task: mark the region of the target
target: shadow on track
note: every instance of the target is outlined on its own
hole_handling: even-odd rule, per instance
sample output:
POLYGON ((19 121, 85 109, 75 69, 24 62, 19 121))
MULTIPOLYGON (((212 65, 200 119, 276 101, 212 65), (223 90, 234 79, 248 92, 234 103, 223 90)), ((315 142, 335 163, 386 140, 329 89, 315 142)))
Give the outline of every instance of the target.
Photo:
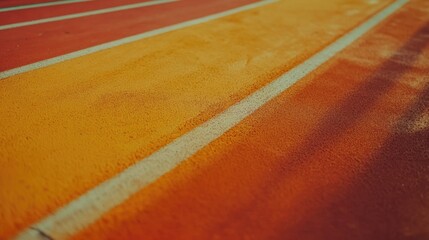
MULTIPOLYGON (((266 181, 258 186, 259 191, 254 193, 254 199, 235 211, 231 215, 223 224, 217 226, 216 231, 228 226, 230 222, 245 220, 259 206, 263 206, 271 198, 276 195, 280 187, 286 184, 290 175, 299 170, 312 164, 308 159, 313 155, 329 147, 364 117, 367 112, 410 70, 416 70, 414 64, 423 50, 429 44, 429 22, 421 28, 368 78, 364 80, 362 85, 355 90, 338 105, 333 107, 295 150, 285 156, 279 157, 271 167, 272 171, 266 181)), ((401 132, 392 136, 377 156, 373 156, 371 160, 373 164, 365 175, 360 177, 369 187, 362 186, 363 189, 349 195, 355 200, 350 202, 357 204, 361 198, 366 198, 365 203, 356 205, 344 205, 351 213, 360 212, 363 218, 353 218, 354 222, 361 223, 369 230, 362 234, 367 234, 365 239, 384 239, 388 237, 395 239, 402 234, 401 229, 395 229, 402 220, 407 220, 397 212, 401 202, 394 199, 401 198, 405 201, 410 197, 416 197, 420 190, 427 191, 419 199, 429 202, 428 193, 429 180, 428 161, 429 132, 427 128, 421 132, 415 133, 401 132), (367 211, 373 211, 373 213, 366 215, 367 211), (376 195, 371 196, 375 191, 379 191, 376 195), (403 182, 407 187, 401 188, 403 182), (385 221, 384 225, 379 223, 385 221)), ((428 102, 429 88, 426 88, 414 107, 401 119, 398 128, 411 121, 424 109, 428 109, 428 102)), ((334 236, 318 235, 318 239, 329 239, 334 236)), ((279 236, 288 236, 287 232, 280 232, 287 229, 279 229, 279 236)), ((334 228, 340 229, 345 227, 341 222, 334 228)), ((303 223, 298 223, 298 228, 305 224, 308 232, 310 226, 303 223)), ((348 239, 358 238, 358 236, 349 235, 348 239)), ((333 164, 321 162, 320 164, 333 164)))

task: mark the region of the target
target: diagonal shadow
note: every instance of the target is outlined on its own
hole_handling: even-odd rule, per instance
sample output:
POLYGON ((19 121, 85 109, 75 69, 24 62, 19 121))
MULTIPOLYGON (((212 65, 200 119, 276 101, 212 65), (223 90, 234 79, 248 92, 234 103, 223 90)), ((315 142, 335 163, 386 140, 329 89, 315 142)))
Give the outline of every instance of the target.
MULTIPOLYGON (((347 192, 343 194, 341 198, 329 204, 322 214, 318 214, 316 222, 320 225, 336 229, 335 233, 327 231, 318 234, 318 239, 334 239, 340 236, 350 239, 398 239, 418 240, 429 239, 429 123, 422 119, 429 109, 429 81, 424 90, 419 96, 415 103, 399 121, 395 127, 396 131, 379 151, 374 155, 370 157, 372 163, 369 169, 361 174, 354 185, 350 186, 347 192), (332 221, 332 216, 343 221, 332 221), (353 223, 353 228, 349 227, 348 223, 353 223)), ((299 224, 298 229, 306 229, 311 223, 304 221, 299 224)))
POLYGON ((311 135, 300 144, 300 147, 287 157, 290 159, 297 159, 303 156, 310 156, 319 150, 327 147, 337 139, 364 116, 367 111, 395 85, 395 81, 399 79, 413 68, 413 64, 418 58, 420 53, 429 43, 428 35, 429 33, 429 23, 427 23, 414 34, 392 57, 385 61, 383 65, 357 89, 350 95, 338 106, 333 107, 313 130, 311 135))
POLYGON ((359 87, 353 93, 343 100, 341 104, 332 108, 312 131, 310 135, 294 150, 290 154, 278 158, 271 168, 273 170, 263 183, 258 187, 259 191, 254 193, 254 199, 232 213, 230 218, 215 229, 219 230, 228 225, 228 222, 234 222, 245 217, 250 212, 254 210, 256 206, 261 205, 274 194, 283 183, 289 174, 296 170, 302 165, 307 164, 306 159, 313 155, 318 151, 328 147, 343 135, 349 129, 358 122, 373 105, 389 91, 402 76, 413 68, 413 64, 418 58, 422 50, 428 45, 429 27, 429 23, 427 23, 422 27, 386 61, 359 87))

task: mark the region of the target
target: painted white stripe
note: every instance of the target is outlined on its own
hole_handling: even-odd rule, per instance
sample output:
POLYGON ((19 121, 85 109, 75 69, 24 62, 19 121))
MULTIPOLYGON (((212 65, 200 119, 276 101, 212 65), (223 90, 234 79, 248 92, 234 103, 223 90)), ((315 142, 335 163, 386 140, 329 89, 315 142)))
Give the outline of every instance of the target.
POLYGON ((233 127, 263 105, 286 90, 296 82, 317 68, 353 42, 405 4, 409 0, 398 0, 374 16, 305 61, 292 69, 271 83, 255 92, 203 124, 190 131, 124 171, 116 176, 104 182, 38 223, 34 224, 32 228, 23 231, 16 239, 40 239, 40 234, 35 229, 44 233, 55 239, 65 239, 78 232, 95 221, 112 208, 120 204, 149 184, 173 169, 180 163, 188 158, 233 127))
POLYGON ((138 3, 126 5, 103 9, 96 10, 80 13, 72 14, 61 16, 30 21, 11 24, 5 25, 0 26, 0 30, 3 30, 15 28, 27 26, 39 24, 64 20, 77 18, 95 15, 108 13, 132 9, 144 7, 155 5, 172 2, 176 1, 178 0, 154 0, 148 2, 138 3))
POLYGON ((91 1, 89 0, 64 0, 60 1, 50 2, 34 4, 18 6, 2 8, 0 8, 0 12, 5 12, 19 10, 35 8, 43 7, 47 6, 51 6, 68 4, 82 2, 91 1))
POLYGON ((100 51, 136 41, 165 33, 199 24, 220 18, 240 12, 248 10, 262 6, 271 3, 278 1, 276 0, 264 0, 259 2, 236 8, 215 14, 196 19, 183 22, 154 30, 131 36, 106 43, 81 50, 56 57, 44 60, 23 66, 1 72, 0 73, 0 79, 2 79, 18 74, 34 70, 45 67, 68 60, 76 58, 100 51))

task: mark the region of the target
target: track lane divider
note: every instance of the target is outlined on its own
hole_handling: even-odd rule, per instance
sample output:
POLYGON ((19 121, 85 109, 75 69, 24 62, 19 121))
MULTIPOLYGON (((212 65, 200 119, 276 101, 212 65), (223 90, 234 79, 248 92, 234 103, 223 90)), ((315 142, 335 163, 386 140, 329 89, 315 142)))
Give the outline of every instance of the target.
POLYGON ((19 10, 36 8, 48 6, 62 5, 67 4, 83 2, 92 1, 90 0, 64 0, 60 1, 50 2, 34 4, 25 5, 10 7, 0 8, 0 12, 5 12, 19 10))

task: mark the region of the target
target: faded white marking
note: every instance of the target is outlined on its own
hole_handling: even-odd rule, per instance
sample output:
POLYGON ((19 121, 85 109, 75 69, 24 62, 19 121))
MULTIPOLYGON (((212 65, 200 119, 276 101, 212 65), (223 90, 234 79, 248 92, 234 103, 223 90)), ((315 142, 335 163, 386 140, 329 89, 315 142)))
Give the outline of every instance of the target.
POLYGON ((178 0, 155 0, 147 2, 126 5, 103 9, 96 10, 73 14, 55 17, 36 20, 30 21, 11 24, 5 25, 0 26, 0 30, 4 30, 21 27, 39 24, 58 21, 77 18, 95 15, 108 13, 132 9, 144 7, 155 5, 172 2, 176 1, 178 0))
POLYGON ((344 13, 348 16, 353 16, 359 14, 360 11, 357 9, 351 9, 347 11, 344 13))
POLYGON ((370 5, 374 5, 378 3, 380 1, 376 0, 367 0, 367 1, 370 5))
POLYGON ((35 8, 43 7, 47 6, 51 6, 68 4, 81 2, 92 1, 90 0, 64 0, 60 1, 50 2, 34 4, 18 6, 2 8, 0 8, 0 12, 5 12, 19 10, 35 8))

